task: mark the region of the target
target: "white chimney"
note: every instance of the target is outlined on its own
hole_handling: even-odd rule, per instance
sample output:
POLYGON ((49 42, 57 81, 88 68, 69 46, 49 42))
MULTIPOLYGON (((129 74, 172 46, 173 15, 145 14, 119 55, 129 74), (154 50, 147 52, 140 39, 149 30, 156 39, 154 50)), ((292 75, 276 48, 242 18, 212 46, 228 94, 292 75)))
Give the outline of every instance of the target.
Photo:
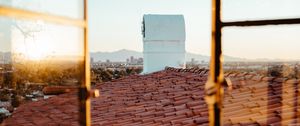
POLYGON ((144 15, 143 18, 142 32, 143 36, 143 46, 144 62, 143 73, 149 73, 162 70, 167 66, 171 67, 184 68, 185 66, 185 23, 183 15, 144 15))

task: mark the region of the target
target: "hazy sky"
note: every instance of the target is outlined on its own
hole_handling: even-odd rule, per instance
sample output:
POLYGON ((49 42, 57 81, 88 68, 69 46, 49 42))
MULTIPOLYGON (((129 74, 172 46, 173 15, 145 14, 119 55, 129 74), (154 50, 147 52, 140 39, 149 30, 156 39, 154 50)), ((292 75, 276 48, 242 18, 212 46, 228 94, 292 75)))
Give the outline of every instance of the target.
MULTIPOLYGON (((54 24, 47 22, 42 21, 22 20, 15 20, 10 18, 4 17, 6 18, 0 17, 0 51, 11 51, 17 53, 22 53, 27 57, 33 59, 40 59, 49 56, 56 55, 60 55, 83 56, 83 30, 79 28, 67 25, 67 26, 60 25, 54 24)), ((0 0, 0 5, 11 6, 18 8, 40 12, 47 13, 75 18, 82 18, 83 10, 82 1, 66 0, 62 1, 58 0, 0 0)))
POLYGON ((202 53, 207 53, 209 50, 210 32, 210 0, 190 0, 121 0, 90 0, 90 33, 91 51, 113 51, 125 48, 126 49, 141 51, 143 50, 142 42, 141 27, 142 18, 144 14, 183 14, 185 18, 186 26, 186 45, 187 51, 202 53))
MULTIPOLYGON (((89 0, 89 8, 90 48, 92 52, 99 51, 114 51, 122 49, 126 49, 139 51, 143 51, 141 29, 141 22, 144 14, 181 14, 185 16, 186 30, 186 51, 206 55, 210 55, 211 21, 211 0, 89 0)), ((300 25, 286 25, 282 26, 273 26, 255 27, 239 28, 235 27, 225 28, 223 34, 223 45, 224 54, 232 56, 247 58, 269 58, 292 59, 300 59, 300 35, 300 25)), ((281 18, 300 17, 300 0, 223 0, 223 7, 222 13, 224 21, 237 20, 269 19, 270 18, 281 18)), ((0 0, 0 4, 11 5, 32 10, 40 10, 54 14, 79 18, 82 18, 82 0, 64 0, 0 0)), ((55 28, 49 28, 53 29, 52 34, 49 39, 56 37, 63 41, 71 42, 75 37, 70 38, 73 32, 64 32, 63 38, 60 33, 63 31, 60 27, 59 32, 55 32, 55 28)), ((1 43, 0 49, 3 50, 9 46, 1 43)), ((61 43, 59 47, 68 47, 66 43, 61 43)), ((0 32, 0 38, 6 35, 0 32)), ((39 42, 39 39, 34 40, 39 42)))
MULTIPOLYGON (((208 55, 210 54, 210 49, 211 5, 210 0, 90 0, 89 13, 90 11, 90 37, 91 51, 113 51, 121 49, 127 49, 139 51, 142 51, 142 38, 140 28, 143 14, 184 14, 186 25, 186 50, 189 52, 208 55)), ((276 27, 272 26, 260 27, 238 28, 226 28, 223 33, 224 53, 228 55, 249 58, 280 58, 284 59, 289 58, 295 58, 300 59, 300 49, 296 49, 300 47, 300 25, 293 25, 289 26, 282 26, 276 27)), ((232 20, 245 20, 271 18, 279 18, 300 17, 300 0, 223 0, 223 20, 227 21, 232 20)))

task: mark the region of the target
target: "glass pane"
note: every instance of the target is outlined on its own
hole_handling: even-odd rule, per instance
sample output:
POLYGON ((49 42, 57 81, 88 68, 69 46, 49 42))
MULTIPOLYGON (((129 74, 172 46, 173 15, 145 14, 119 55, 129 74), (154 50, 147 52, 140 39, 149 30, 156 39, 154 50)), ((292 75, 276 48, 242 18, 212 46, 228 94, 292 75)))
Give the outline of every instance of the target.
POLYGON ((0 78, 0 108, 6 112, 5 118, 14 112, 13 116, 8 118, 4 121, 6 125, 14 125, 18 124, 27 125, 33 124, 38 125, 47 125, 51 124, 56 125, 65 123, 61 120, 73 120, 74 125, 78 123, 78 113, 77 88, 79 84, 83 82, 84 72, 84 68, 83 63, 84 59, 83 48, 83 30, 76 27, 66 26, 50 24, 38 21, 14 20, 1 17, 0 20, 0 71, 1 71, 0 78), (55 113, 50 115, 45 110, 55 113))
POLYGON ((291 18, 300 17, 300 9, 298 6, 300 5, 300 1, 298 0, 247 0, 223 0, 222 3, 222 20, 225 21, 247 20, 249 20, 268 19, 281 18, 291 18))
POLYGON ((299 114, 300 99, 299 88, 300 90, 299 82, 300 74, 299 70, 300 56, 299 44, 300 38, 298 34, 300 31, 300 25, 285 25, 281 26, 271 26, 239 28, 224 28, 223 33, 224 64, 225 77, 232 82, 233 91, 226 91, 224 102, 224 118, 223 122, 228 125, 244 124, 245 125, 255 124, 264 125, 298 125, 300 121, 299 114))
POLYGON ((6 6, 13 7, 21 9, 29 10, 37 12, 41 12, 46 13, 63 16, 80 19, 83 19, 83 0, 39 0, 1 0, 0 2, 0 6, 2 5, 6 6))

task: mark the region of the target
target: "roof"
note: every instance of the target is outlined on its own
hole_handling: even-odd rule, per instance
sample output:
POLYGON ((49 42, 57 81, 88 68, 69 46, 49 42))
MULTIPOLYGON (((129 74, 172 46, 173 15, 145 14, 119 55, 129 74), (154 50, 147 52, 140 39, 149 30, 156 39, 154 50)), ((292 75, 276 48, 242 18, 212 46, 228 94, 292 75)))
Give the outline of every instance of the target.
MULTIPOLYGON (((165 70, 145 75, 135 75, 112 81, 99 84, 94 87, 101 90, 101 96, 92 100, 92 121, 93 125, 140 125, 208 125, 208 114, 207 105, 204 100, 204 85, 207 79, 208 71, 203 69, 183 69, 167 68, 165 70)), ((225 125, 277 125, 300 124, 300 99, 299 80, 293 79, 265 77, 249 73, 227 73, 225 76, 231 79, 233 84, 233 91, 225 91, 224 106, 223 104, 224 116, 223 121, 225 125)), ((5 120, 5 125, 43 125, 47 124, 78 125, 77 120, 78 120, 77 95, 73 92, 49 98, 49 99, 36 102, 27 103, 22 105, 14 112, 12 117, 5 120)))

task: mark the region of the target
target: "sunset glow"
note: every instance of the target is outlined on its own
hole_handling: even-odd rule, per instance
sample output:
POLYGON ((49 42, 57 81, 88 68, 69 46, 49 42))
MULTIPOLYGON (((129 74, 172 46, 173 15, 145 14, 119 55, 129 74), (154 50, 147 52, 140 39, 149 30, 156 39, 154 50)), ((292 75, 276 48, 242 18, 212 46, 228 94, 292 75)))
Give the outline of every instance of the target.
POLYGON ((47 55, 50 55, 49 48, 46 46, 39 46, 39 47, 32 45, 34 44, 31 44, 27 45, 27 51, 23 52, 22 52, 25 56, 27 59, 32 60, 41 60, 47 57, 47 55))
MULTIPOLYGON (((25 27, 23 31, 16 27, 12 27, 11 34, 12 41, 11 44, 11 49, 14 53, 19 55, 27 60, 45 60, 46 58, 67 56, 74 57, 81 56, 83 55, 83 51, 81 47, 83 46, 82 40, 83 40, 82 34, 81 30, 75 27, 68 27, 56 25, 48 24, 43 24, 42 29, 38 30, 32 29, 25 27)), ((21 22, 20 24, 25 26, 30 25, 34 26, 39 23, 33 24, 26 22, 21 22)))

